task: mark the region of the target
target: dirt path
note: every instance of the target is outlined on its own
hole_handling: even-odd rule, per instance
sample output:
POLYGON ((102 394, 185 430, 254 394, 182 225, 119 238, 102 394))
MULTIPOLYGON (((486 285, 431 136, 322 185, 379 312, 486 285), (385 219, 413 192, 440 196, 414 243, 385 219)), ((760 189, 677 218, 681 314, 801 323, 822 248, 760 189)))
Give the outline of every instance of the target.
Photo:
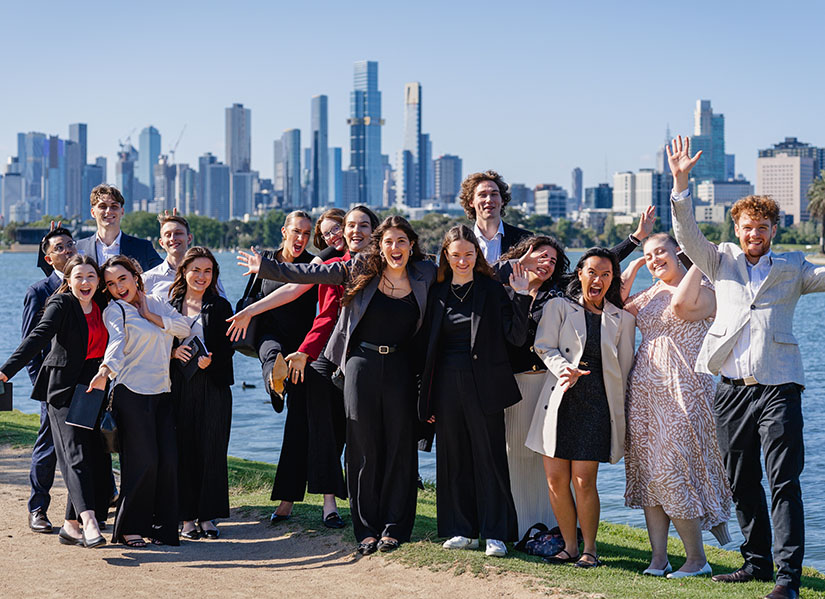
MULTIPOLYGON (((26 525, 26 504, 29 493, 28 471, 30 453, 0 447, 0 512, 6 516, 0 520, 0 597, 4 599, 59 597, 103 597, 110 599, 125 597, 250 597, 254 598, 299 596, 310 598, 440 597, 485 599, 490 598, 539 597, 539 593, 528 589, 528 579, 512 575, 483 578, 402 566, 376 555, 360 559, 353 558, 352 546, 334 536, 295 532, 278 535, 276 530, 233 510, 231 520, 221 523, 222 537, 215 541, 184 541, 180 547, 151 547, 139 550, 112 544, 93 550, 60 545, 56 533, 49 535, 32 533, 26 525)), ((65 505, 65 489, 58 474, 53 491, 50 519, 59 527, 65 505)))

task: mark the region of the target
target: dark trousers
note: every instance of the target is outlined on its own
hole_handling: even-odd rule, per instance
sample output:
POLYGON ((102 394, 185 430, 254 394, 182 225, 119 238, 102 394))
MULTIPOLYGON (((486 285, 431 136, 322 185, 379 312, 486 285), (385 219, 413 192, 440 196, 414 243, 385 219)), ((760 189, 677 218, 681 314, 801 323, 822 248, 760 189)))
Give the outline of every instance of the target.
POLYGON ((41 402, 40 426, 36 440, 32 450, 30 476, 31 495, 27 505, 30 512, 40 510, 47 511, 50 504, 50 490, 53 484, 56 464, 56 455, 47 406, 46 402, 41 402))
POLYGON ((346 499, 347 493, 341 460, 346 438, 346 418, 344 408, 343 394, 331 381, 331 375, 338 367, 322 356, 305 369, 306 401, 308 424, 308 489, 310 493, 327 494, 334 494, 342 499, 346 499))
POLYGON ((306 392, 306 383, 298 384, 286 383, 287 397, 287 413, 282 444, 271 496, 272 501, 279 500, 293 502, 303 501, 307 485, 308 426, 307 419, 306 392))
POLYGON ((121 490, 112 538, 116 543, 125 535, 137 534, 155 539, 170 545, 178 545, 177 451, 173 404, 169 393, 154 395, 143 395, 135 393, 121 384, 114 388, 113 411, 117 423, 120 445, 121 479, 121 490))
POLYGON ((66 424, 69 406, 59 408, 49 405, 48 410, 57 458, 68 492, 65 520, 78 520, 81 512, 94 509, 96 520, 103 521, 107 520, 109 501, 112 495, 111 478, 111 455, 104 450, 99 430, 90 430, 66 424))
POLYGON ((472 371, 439 365, 433 390, 436 420, 435 425, 437 444, 437 493, 438 535, 444 537, 459 536, 512 541, 517 539, 518 531, 517 517, 511 491, 506 449, 504 413, 485 414, 481 408, 472 371))
POLYGON ((803 422, 801 410, 801 387, 794 383, 772 386, 736 386, 720 383, 717 388, 715 404, 719 445, 732 489, 738 520, 745 539, 741 549, 746 569, 759 578, 771 578, 773 574, 771 519, 774 527, 775 560, 778 567, 777 582, 798 591, 804 551, 804 512, 799 478, 804 465, 803 422), (760 448, 764 455, 766 472, 771 491, 771 517, 769 517, 765 495, 761 485, 762 475, 760 448))
POLYGON ((388 536, 404 542, 409 540, 415 518, 417 487, 417 469, 415 387, 409 364, 410 358, 401 352, 382 355, 370 350, 356 348, 346 362, 344 397, 347 422, 346 449, 346 471, 354 533, 358 542, 366 538, 388 536))

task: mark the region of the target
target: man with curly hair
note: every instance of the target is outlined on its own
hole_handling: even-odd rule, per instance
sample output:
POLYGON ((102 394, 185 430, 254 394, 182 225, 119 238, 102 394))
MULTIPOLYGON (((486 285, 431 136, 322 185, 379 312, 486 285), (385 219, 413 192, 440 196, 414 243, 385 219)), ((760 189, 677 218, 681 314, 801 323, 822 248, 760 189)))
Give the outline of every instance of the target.
POLYGON ((779 206, 768 196, 749 196, 736 202, 731 211, 739 244, 721 243, 718 247, 704 238, 696 223, 688 185, 689 173, 702 154, 690 155, 689 140, 678 137, 667 149, 669 164, 674 177, 672 203, 675 237, 688 256, 713 282, 717 297, 717 315, 703 342, 695 370, 721 376, 714 400, 719 445, 733 493, 739 523, 745 539, 741 549, 745 564, 737 571, 712 577, 717 582, 771 581, 774 577, 774 560, 777 566, 776 584, 766 599, 794 599, 798 596, 804 548, 804 515, 800 482, 804 459, 801 401, 804 379, 802 360, 797 340, 792 333, 794 310, 801 294, 825 291, 825 268, 812 265, 801 252, 775 253, 770 249, 779 218, 779 206), (771 492, 771 517, 761 483, 760 449, 764 454, 766 471, 771 492), (772 554, 771 520, 775 547, 772 554))

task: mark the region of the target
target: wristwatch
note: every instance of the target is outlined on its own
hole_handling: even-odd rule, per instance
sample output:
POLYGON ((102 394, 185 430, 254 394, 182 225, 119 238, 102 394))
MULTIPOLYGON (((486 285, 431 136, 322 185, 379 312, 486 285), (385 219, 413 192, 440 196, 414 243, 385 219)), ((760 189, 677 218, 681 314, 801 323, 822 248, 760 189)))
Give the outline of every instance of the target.
POLYGON ((635 235, 631 234, 629 236, 629 240, 634 244, 637 246, 640 246, 642 242, 635 235))

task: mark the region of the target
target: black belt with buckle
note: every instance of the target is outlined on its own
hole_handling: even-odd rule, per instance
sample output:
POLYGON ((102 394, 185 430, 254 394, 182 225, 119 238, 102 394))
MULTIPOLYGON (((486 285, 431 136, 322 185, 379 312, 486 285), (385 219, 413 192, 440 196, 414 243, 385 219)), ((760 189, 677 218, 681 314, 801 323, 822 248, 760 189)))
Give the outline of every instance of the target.
POLYGON ((731 379, 725 376, 721 376, 721 382, 729 385, 738 386, 753 386, 759 384, 757 380, 753 376, 749 376, 744 378, 736 379, 731 379))
POLYGON ((362 348, 373 351, 383 355, 389 354, 394 352, 397 350, 397 346, 380 345, 376 345, 371 343, 365 342, 360 342, 359 346, 362 348))

